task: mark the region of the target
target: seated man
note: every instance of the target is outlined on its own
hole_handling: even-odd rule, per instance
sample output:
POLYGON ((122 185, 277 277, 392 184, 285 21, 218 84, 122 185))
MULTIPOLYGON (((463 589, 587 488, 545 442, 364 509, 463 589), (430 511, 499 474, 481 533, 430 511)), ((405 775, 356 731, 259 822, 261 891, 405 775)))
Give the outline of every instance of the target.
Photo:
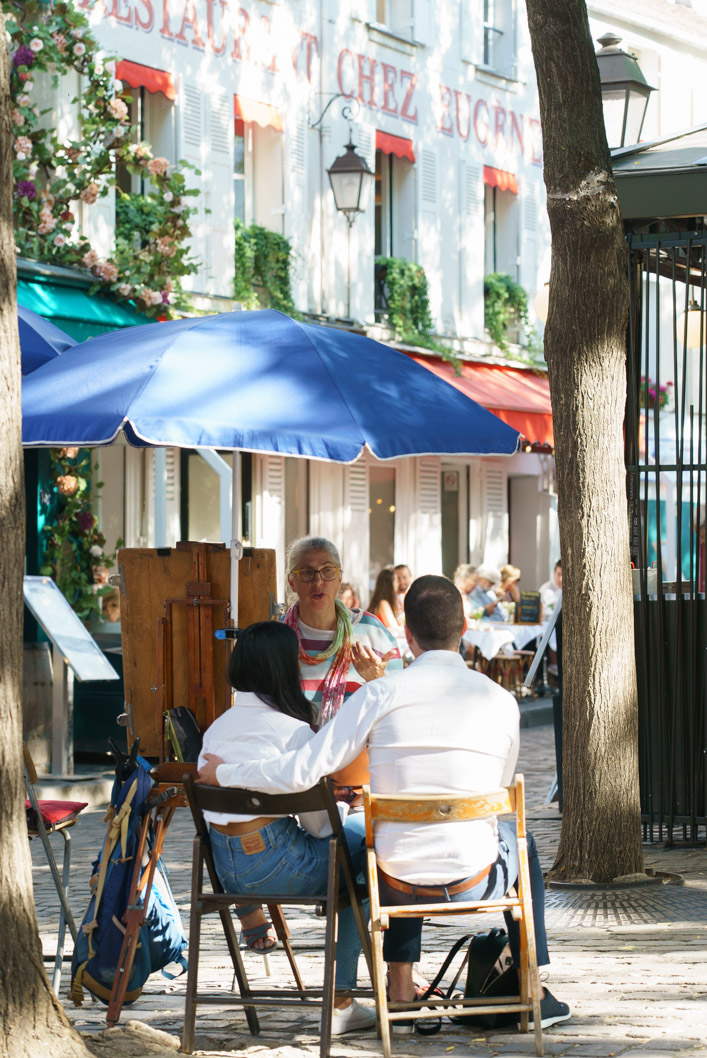
POLYGON ((495 621, 504 621, 505 616, 498 604, 499 600, 492 588, 501 581, 501 573, 498 569, 488 566, 480 566, 476 572, 476 583, 470 594, 470 600, 472 608, 483 608, 483 617, 488 620, 495 621))
MULTIPOLYGON (((367 746, 370 760, 370 786, 374 793, 460 794, 490 790, 512 782, 519 746, 519 711, 514 697, 480 673, 467 668, 458 651, 465 620, 459 590, 444 577, 426 576, 414 581, 405 598, 406 638, 415 660, 406 670, 374 680, 353 694, 333 720, 301 747, 271 760, 256 760, 231 766, 210 755, 199 773, 203 782, 285 792, 302 791, 351 761, 367 746)), ((386 876, 410 886, 439 887, 439 899, 488 899, 504 894, 517 880, 517 852, 513 826, 493 819, 418 825, 389 823, 376 828, 376 850, 382 876, 384 901, 413 899, 386 884, 386 876)), ((390 999, 408 1003, 414 998, 413 963, 420 958, 421 919, 393 920, 384 940, 384 955, 390 967, 390 999)), ((538 964, 548 963, 544 918, 544 883, 534 842, 528 834, 528 845, 538 964)), ((569 1018, 570 1009, 545 990, 541 1004, 543 1028, 569 1018)), ((519 965, 519 926, 508 916, 508 933, 515 964, 519 965)))

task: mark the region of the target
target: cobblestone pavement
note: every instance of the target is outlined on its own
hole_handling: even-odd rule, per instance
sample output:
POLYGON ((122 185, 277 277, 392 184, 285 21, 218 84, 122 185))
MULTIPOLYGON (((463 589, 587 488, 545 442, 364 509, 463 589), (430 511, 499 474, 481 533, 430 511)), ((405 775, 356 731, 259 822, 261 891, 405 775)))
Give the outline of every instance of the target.
MULTIPOLYGON (((583 896, 547 891, 548 929, 552 959, 548 983, 555 995, 571 1004, 573 1019, 545 1032, 545 1054, 577 1057, 627 1055, 643 1058, 707 1055, 707 850, 646 845, 647 866, 684 877, 685 886, 651 886, 622 892, 618 899, 607 890, 590 907, 583 896)), ((76 1009, 64 998, 67 1014, 97 1056, 130 1058, 174 1054, 179 1045, 186 978, 170 982, 154 974, 136 1005, 124 1011, 119 1027, 105 1031, 105 1007, 91 1001, 76 1009)), ((241 1054, 270 1058, 318 1054, 317 1015, 274 1012, 261 1015, 262 1034, 250 1037, 241 1010, 201 1007, 197 1019, 196 1053, 210 1056, 241 1054)), ((554 770, 553 733, 550 725, 522 729, 519 768, 526 774, 530 829, 535 833, 544 869, 551 865, 559 836, 560 819, 556 808, 544 805, 554 770)), ((523 1056, 534 1053, 532 1037, 512 1032, 483 1033, 446 1023, 438 1036, 397 1038, 393 1045, 396 1055, 441 1058, 446 1055, 523 1056)), ((103 810, 85 811, 74 831, 71 904, 78 922, 85 907, 90 866, 103 837, 103 810)), ((187 811, 178 812, 167 839, 165 856, 174 893, 186 924, 188 920, 191 826, 187 811)), ((306 912, 288 913, 295 948, 306 979, 313 985, 321 980, 321 924, 306 912)), ((46 955, 53 953, 58 920, 57 899, 37 842, 32 843, 38 923, 46 955)), ((201 986, 228 991, 231 983, 227 952, 214 923, 203 943, 200 976, 201 986)), ((468 928, 461 919, 424 925, 422 973, 433 974, 455 938, 468 928)), ((381 1054, 379 1041, 370 1033, 333 1040, 332 1054, 360 1058, 381 1054)), ((246 953, 246 968, 256 986, 264 986, 263 959, 246 953)), ((286 966, 283 952, 271 956, 273 980, 286 982, 286 966)), ((68 985, 68 965, 62 980, 62 993, 68 985)))

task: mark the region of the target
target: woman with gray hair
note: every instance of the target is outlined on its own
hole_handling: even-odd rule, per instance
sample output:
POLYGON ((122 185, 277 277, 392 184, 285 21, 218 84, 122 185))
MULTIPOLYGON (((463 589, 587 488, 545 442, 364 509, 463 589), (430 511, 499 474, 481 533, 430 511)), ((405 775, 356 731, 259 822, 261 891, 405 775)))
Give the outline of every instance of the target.
POLYGON ((357 608, 349 611, 337 596, 342 580, 341 562, 337 548, 327 538, 310 536, 298 539, 290 547, 287 564, 287 582, 296 600, 287 612, 285 621, 295 632, 299 641, 300 668, 303 693, 315 704, 319 727, 333 717, 347 698, 363 684, 379 677, 386 672, 403 667, 395 639, 375 616, 357 608))

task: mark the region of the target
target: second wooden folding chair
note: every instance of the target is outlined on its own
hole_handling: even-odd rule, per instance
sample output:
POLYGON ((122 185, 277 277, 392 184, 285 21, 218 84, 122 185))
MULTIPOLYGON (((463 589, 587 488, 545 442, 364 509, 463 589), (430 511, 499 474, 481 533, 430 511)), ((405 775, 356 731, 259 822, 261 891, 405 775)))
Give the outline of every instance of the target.
MULTIPOLYGON (((204 786, 185 776, 185 789, 196 827, 193 856, 188 975, 182 1050, 189 1053, 193 1050, 196 1009, 199 1004, 243 1006, 251 1035, 260 1032, 257 1007, 322 1007, 320 1058, 328 1058, 331 1039, 331 1020, 334 998, 335 951, 339 910, 347 900, 351 903, 369 970, 372 976, 372 957, 364 910, 355 883, 350 856, 329 782, 325 779, 308 791, 298 794, 268 795, 240 789, 204 786), (283 816, 327 810, 332 827, 332 835, 329 841, 328 882, 326 892, 304 896, 259 894, 251 889, 241 893, 226 893, 219 882, 215 869, 204 811, 253 816, 283 816), (296 988, 252 989, 246 975, 231 914, 234 904, 266 904, 290 964, 296 988), (289 934, 281 912, 282 905, 311 905, 326 919, 324 946, 324 987, 308 988, 302 981, 289 940, 289 934), (237 996, 206 994, 197 990, 202 918, 214 912, 220 916, 239 991, 237 996), (340 894, 340 880, 343 875, 346 891, 340 894), (207 889, 205 868, 209 884, 207 889)), ((356 990, 351 995, 370 995, 370 991, 356 990)))

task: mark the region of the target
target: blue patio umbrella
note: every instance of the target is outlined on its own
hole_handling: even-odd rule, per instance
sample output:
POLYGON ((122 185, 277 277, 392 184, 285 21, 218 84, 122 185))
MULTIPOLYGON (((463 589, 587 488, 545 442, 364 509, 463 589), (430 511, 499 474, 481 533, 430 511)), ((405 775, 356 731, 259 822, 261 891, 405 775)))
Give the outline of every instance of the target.
POLYGON ((26 446, 102 445, 111 443, 122 429, 131 444, 258 451, 341 462, 353 462, 366 446, 379 460, 419 454, 513 454, 519 434, 479 405, 400 352, 351 331, 301 323, 273 310, 196 317, 103 334, 73 347, 26 380, 23 389, 23 441, 26 446))
MULTIPOLYGON (((517 449, 518 433, 465 395, 400 352, 350 331, 298 322, 277 311, 236 312, 160 323, 103 334, 70 349, 26 379, 23 385, 23 443, 27 446, 97 446, 111 443, 121 430, 132 445, 243 450, 352 463, 366 447, 379 459, 428 454, 510 455, 517 449)), ((235 525, 238 503, 237 460, 234 460, 232 516, 235 525)), ((232 564, 232 601, 237 615, 237 563, 232 564)), ((231 554, 238 554, 234 527, 231 554)))
POLYGON ((21 370, 24 377, 76 344, 74 339, 42 316, 18 304, 17 309, 21 356, 21 370))

